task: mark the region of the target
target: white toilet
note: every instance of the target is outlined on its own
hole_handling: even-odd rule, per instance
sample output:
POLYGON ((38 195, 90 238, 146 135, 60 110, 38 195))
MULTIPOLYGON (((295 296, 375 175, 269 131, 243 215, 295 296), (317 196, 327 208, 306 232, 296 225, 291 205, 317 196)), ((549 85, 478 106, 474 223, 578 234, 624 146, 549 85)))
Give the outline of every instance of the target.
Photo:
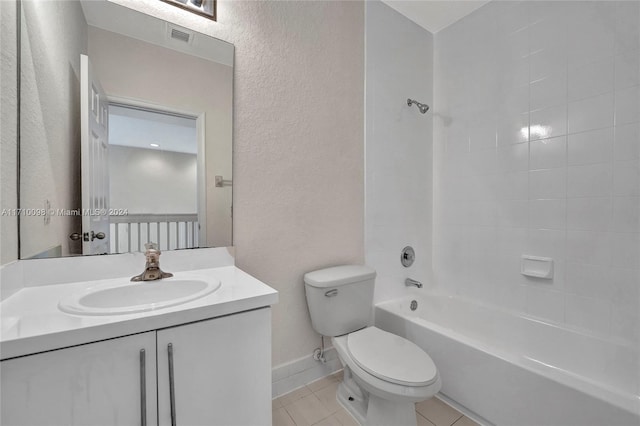
POLYGON ((441 383, 436 367, 427 353, 410 341, 372 326, 372 305, 376 271, 370 268, 358 265, 345 265, 307 273, 304 277, 307 301, 314 330, 325 336, 330 336, 344 367, 344 379, 338 389, 337 399, 362 425, 399 426, 416 426, 415 403, 428 399, 439 391, 441 383))

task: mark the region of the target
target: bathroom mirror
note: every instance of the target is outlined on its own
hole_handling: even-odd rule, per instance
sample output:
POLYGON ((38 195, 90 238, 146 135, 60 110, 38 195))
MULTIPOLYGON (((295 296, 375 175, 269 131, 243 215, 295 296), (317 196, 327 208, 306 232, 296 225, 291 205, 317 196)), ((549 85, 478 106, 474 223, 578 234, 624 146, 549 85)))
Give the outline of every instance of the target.
POLYGON ((145 242, 154 241, 164 250, 232 245, 232 143, 233 45, 133 10, 106 0, 21 0, 20 97, 20 259, 90 254, 101 254, 143 251, 145 242))

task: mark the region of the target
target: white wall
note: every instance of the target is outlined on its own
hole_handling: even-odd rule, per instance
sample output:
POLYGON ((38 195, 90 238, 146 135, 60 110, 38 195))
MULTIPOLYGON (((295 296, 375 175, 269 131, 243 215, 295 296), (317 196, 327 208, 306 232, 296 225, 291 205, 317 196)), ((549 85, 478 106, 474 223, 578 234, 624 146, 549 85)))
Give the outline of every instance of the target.
POLYGON ((364 262, 363 222, 364 214, 363 108, 364 86, 364 6, 363 2, 341 1, 294 2, 218 1, 218 23, 179 10, 165 3, 152 0, 117 0, 116 2, 230 42, 235 45, 234 91, 234 238, 237 266, 279 290, 280 300, 273 310, 273 365, 309 356, 319 344, 319 336, 312 330, 304 294, 303 274, 308 271, 337 264, 364 262))
POLYGON ((431 274, 432 240, 432 111, 422 115, 416 107, 407 105, 407 97, 433 105, 433 35, 380 1, 366 2, 366 216, 366 263, 377 270, 375 301, 401 296, 417 289, 405 287, 404 280, 408 277, 421 281, 428 287, 432 284, 431 274), (416 250, 416 262, 408 269, 400 264, 400 252, 408 244, 416 250))
POLYGON ((639 146, 640 94, 640 2, 493 2, 435 35, 435 216, 434 267, 438 286, 447 291, 559 323, 631 340, 638 339, 640 302, 639 146), (553 257, 556 277, 551 281, 523 277, 519 272, 521 254, 553 257))
MULTIPOLYGON (((17 105, 16 99, 17 85, 17 56, 16 33, 16 3, 12 1, 1 1, 0 6, 0 53, 1 57, 0 78, 0 174, 0 209, 15 209, 17 205, 17 105)), ((18 256, 17 225, 17 220, 16 216, 2 214, 0 218, 0 265, 16 260, 18 256)))
POLYGON ((93 27, 89 27, 89 55, 97 75, 107 95, 132 99, 197 114, 205 113, 206 150, 205 155, 207 219, 207 246, 230 246, 232 242, 231 201, 231 187, 215 188, 214 175, 220 175, 227 179, 231 176, 232 148, 229 142, 232 138, 233 76, 234 68, 93 27))
POLYGON ((109 152, 110 207, 126 209, 129 214, 197 214, 197 156, 192 154, 110 145, 109 152))
MULTIPOLYGON (((53 209, 64 208, 80 208, 80 85, 79 80, 80 54, 87 51, 87 26, 79 3, 66 1, 37 2, 32 0, 22 1, 23 11, 21 45, 21 166, 21 208, 32 209, 43 209, 48 199, 53 209), (58 37, 63 33, 69 36, 58 37)), ((27 258, 55 246, 61 245, 63 254, 77 253, 81 248, 80 242, 73 242, 67 237, 73 232, 80 232, 80 217, 52 215, 50 223, 46 224, 42 216, 22 215, 21 220, 21 258, 27 258)))

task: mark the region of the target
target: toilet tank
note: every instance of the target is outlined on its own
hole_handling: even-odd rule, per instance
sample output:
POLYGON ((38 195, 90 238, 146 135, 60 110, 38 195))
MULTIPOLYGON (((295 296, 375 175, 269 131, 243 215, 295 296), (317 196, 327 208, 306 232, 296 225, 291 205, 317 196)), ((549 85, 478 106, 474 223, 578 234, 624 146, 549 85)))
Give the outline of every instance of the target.
POLYGON ((339 336, 365 327, 371 324, 371 319, 374 285, 376 273, 374 269, 361 265, 346 265, 317 270, 304 275, 306 298, 310 313, 313 328, 319 333, 325 336, 339 336))

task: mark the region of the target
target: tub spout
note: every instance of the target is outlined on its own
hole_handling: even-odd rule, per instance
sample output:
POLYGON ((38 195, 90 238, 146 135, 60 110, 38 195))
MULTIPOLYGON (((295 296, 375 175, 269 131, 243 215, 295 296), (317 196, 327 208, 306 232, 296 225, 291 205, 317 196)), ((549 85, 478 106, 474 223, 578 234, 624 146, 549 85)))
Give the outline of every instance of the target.
POLYGON ((405 285, 408 286, 414 286, 418 288, 422 288, 423 286, 424 285, 420 282, 416 280, 409 278, 408 277, 405 281, 405 285))

